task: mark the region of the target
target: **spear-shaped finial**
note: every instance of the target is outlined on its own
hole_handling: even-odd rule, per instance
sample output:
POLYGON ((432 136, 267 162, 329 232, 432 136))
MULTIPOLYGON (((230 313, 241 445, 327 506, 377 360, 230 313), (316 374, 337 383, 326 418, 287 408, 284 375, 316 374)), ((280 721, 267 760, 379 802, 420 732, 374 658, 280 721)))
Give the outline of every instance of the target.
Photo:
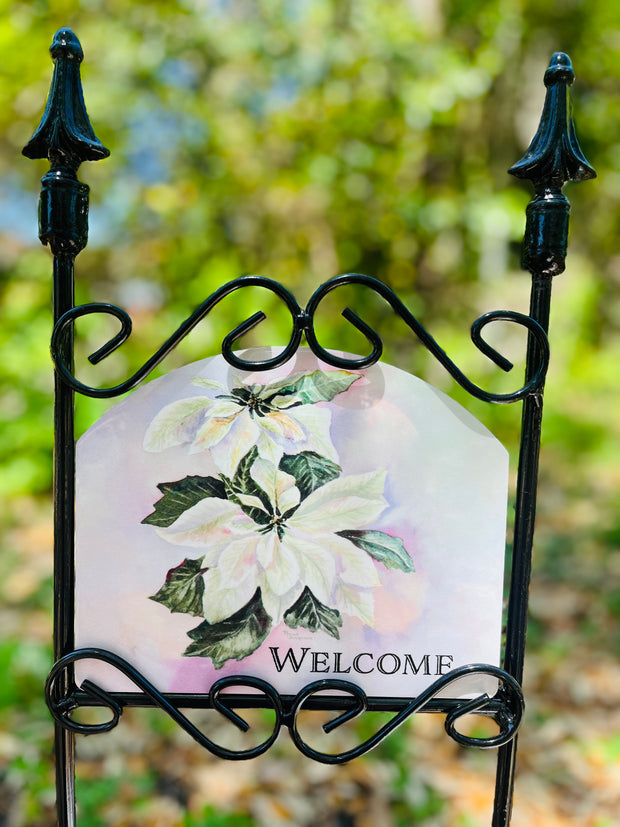
POLYGON ((47 158, 52 162, 62 159, 76 169, 82 161, 93 161, 108 157, 110 153, 95 136, 86 111, 83 95, 79 68, 84 56, 80 41, 70 29, 60 29, 55 35, 50 51, 55 67, 45 112, 37 129, 23 151, 24 156, 32 159, 47 158))
POLYGON ((582 181, 596 177, 596 173, 584 157, 577 139, 572 118, 569 88, 575 77, 569 57, 558 51, 553 56, 544 77, 547 92, 538 130, 523 158, 509 170, 510 174, 533 182, 537 196, 528 204, 522 261, 523 267, 536 274, 552 276, 563 272, 568 232, 569 201, 560 192, 567 181, 582 181))
POLYGON ((36 131, 23 150, 25 156, 32 159, 48 158, 52 167, 42 180, 39 217, 39 236, 43 244, 49 244, 54 255, 75 257, 86 244, 88 232, 88 187, 77 179, 77 169, 84 160, 93 161, 108 157, 110 153, 98 140, 91 126, 85 107, 80 76, 80 64, 83 59, 83 51, 78 39, 70 29, 63 28, 56 33, 50 49, 55 68, 44 114, 36 131))
POLYGON ((547 91, 539 128, 523 158, 510 169, 509 173, 517 177, 532 181, 538 193, 549 188, 560 188, 568 181, 582 181, 596 177, 596 172, 588 163, 582 152, 577 139, 572 118, 569 89, 575 77, 569 57, 565 53, 557 52, 553 56, 544 77, 544 81, 547 91))

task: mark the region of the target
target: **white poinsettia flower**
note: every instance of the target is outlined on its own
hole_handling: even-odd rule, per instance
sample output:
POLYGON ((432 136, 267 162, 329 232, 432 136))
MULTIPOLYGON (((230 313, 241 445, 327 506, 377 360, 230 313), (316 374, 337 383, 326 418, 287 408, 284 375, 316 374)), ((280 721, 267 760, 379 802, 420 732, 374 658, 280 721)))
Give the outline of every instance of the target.
POLYGON ((154 452, 190 442, 190 452, 210 451, 218 467, 230 477, 241 459, 256 445, 260 456, 277 465, 283 454, 311 450, 336 462, 337 457, 329 435, 331 416, 328 408, 318 407, 315 403, 330 400, 347 389, 359 378, 359 374, 341 370, 299 373, 265 384, 239 384, 229 390, 215 382, 197 379, 196 383, 218 391, 212 396, 198 396, 178 400, 164 407, 149 424, 144 441, 145 450, 154 452))
POLYGON ((256 486, 253 492, 239 495, 238 502, 210 497, 202 500, 184 512, 171 526, 158 529, 158 534, 170 543, 201 548, 204 554, 201 565, 204 573, 204 615, 209 624, 225 620, 246 605, 260 586, 264 609, 277 624, 307 588, 323 605, 360 618, 368 625, 373 624, 373 590, 380 582, 374 563, 370 556, 340 534, 349 531, 354 532, 376 521, 387 505, 383 495, 386 473, 382 471, 334 478, 303 497, 294 477, 260 456, 251 466, 250 473, 256 486))

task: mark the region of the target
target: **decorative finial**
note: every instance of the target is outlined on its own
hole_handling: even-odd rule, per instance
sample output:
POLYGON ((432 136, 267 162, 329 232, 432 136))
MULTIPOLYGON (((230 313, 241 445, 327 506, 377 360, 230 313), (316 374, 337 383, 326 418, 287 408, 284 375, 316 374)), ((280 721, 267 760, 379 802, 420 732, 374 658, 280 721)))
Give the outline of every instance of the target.
POLYGON ((100 142, 94 133, 87 114, 82 91, 79 66, 83 59, 81 43, 71 30, 64 28, 57 31, 50 49, 55 68, 44 114, 37 129, 23 151, 24 156, 33 159, 48 158, 51 166, 49 172, 43 177, 39 211, 39 238, 44 245, 49 244, 55 256, 74 258, 86 246, 88 235, 88 186, 77 180, 77 169, 83 161, 94 161, 108 157, 110 153, 100 142))
POLYGON ((569 58, 565 53, 557 52, 553 56, 544 77, 544 81, 547 91, 539 128, 523 158, 510 169, 509 173, 519 178, 532 180, 537 192, 549 188, 560 188, 568 181, 582 181, 596 177, 596 172, 588 163, 582 152, 577 139, 571 114, 570 94, 568 87, 572 85, 575 75, 569 58))
POLYGON ((47 158, 52 162, 61 160, 76 170, 81 162, 98 160, 109 156, 109 150, 102 145, 94 133, 89 120, 84 101, 80 76, 80 64, 83 59, 83 51, 79 40, 70 29, 60 29, 55 35, 50 51, 55 67, 45 112, 37 129, 23 151, 24 156, 32 159, 47 158))
POLYGON ((572 118, 569 88, 575 77, 569 57, 560 51, 553 55, 544 77, 547 92, 538 130, 523 158, 508 171, 511 175, 534 182, 536 196, 527 207, 527 221, 523 247, 522 266, 536 275, 553 276, 563 272, 567 245, 570 204, 560 191, 566 182, 587 180, 596 177, 596 173, 584 157, 577 139, 572 118))

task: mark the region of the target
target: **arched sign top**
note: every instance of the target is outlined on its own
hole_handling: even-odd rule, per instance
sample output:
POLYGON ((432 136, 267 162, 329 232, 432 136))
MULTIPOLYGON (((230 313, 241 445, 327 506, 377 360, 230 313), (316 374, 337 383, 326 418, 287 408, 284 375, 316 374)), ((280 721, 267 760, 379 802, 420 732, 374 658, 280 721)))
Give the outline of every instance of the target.
MULTIPOLYGON (((380 362, 367 370, 344 370, 325 365, 303 347, 290 362, 269 372, 241 373, 218 356, 188 365, 148 384, 107 412, 78 442, 76 569, 76 641, 79 646, 100 646, 128 658, 164 692, 203 693, 223 675, 252 675, 266 680, 284 694, 294 694, 317 678, 342 678, 358 684, 371 697, 413 697, 450 669, 474 662, 499 664, 508 464, 507 452, 486 428, 450 398, 414 376, 380 362)), ((103 664, 78 665, 78 677, 90 677, 113 691, 128 687, 103 664)))

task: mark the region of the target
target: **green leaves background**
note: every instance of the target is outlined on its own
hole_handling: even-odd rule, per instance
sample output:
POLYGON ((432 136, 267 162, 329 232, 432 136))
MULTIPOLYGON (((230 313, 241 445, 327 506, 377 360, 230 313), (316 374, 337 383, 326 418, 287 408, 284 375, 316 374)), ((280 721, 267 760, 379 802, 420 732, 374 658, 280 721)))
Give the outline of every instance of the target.
MULTIPOLYGON (((93 319, 78 324, 78 363, 94 383, 125 378, 127 364, 139 365, 200 300, 227 280, 248 271, 278 278, 304 298, 325 278, 351 269, 377 276, 396 288, 461 363, 471 352, 464 330, 481 308, 524 306, 526 285, 517 268, 528 188, 505 175, 530 140, 544 93, 542 74, 552 51, 560 47, 570 53, 578 76, 573 91, 577 129, 584 152, 599 172, 599 181, 566 189, 573 204, 570 253, 562 309, 555 317, 564 373, 578 375, 588 391, 576 397, 561 376, 562 393, 547 405, 546 421, 560 452, 579 451, 578 467, 615 465, 609 449, 618 443, 612 381, 591 365, 603 345, 613 367, 620 352, 615 232, 620 206, 614 183, 620 171, 615 106, 620 10, 603 0, 571 3, 495 0, 478 5, 334 0, 292 4, 271 1, 224 3, 63 0, 57 3, 6 4, 0 24, 4 71, 0 99, 0 147, 3 328, 0 337, 0 383, 6 441, 0 448, 0 491, 45 494, 51 485, 51 380, 49 368, 49 259, 40 249, 36 231, 36 198, 47 164, 21 159, 20 153, 41 116, 53 68, 47 49, 59 24, 73 26, 85 49, 83 72, 86 103, 97 134, 112 151, 111 159, 82 167, 79 174, 91 187, 90 245, 78 258, 78 300, 113 300, 139 316, 139 331, 118 355, 92 370, 84 358, 106 339, 107 322, 93 319), (600 404, 585 405, 594 392, 600 404)), ((167 363, 165 369, 211 353, 232 327, 262 306, 269 316, 246 341, 270 344, 285 339, 288 320, 262 291, 249 291, 224 303, 167 363)), ((387 359, 437 382, 445 379, 409 348, 407 332, 387 322, 386 310, 361 294, 355 307, 385 335, 387 359)), ((338 317, 343 304, 328 299, 318 329, 338 347, 360 350, 364 342, 338 317)), ((82 398, 78 411, 78 431, 102 415, 102 404, 82 398)), ((493 410, 488 415, 503 429, 504 416, 493 410)), ((487 367, 472 359, 475 371, 487 367)))

